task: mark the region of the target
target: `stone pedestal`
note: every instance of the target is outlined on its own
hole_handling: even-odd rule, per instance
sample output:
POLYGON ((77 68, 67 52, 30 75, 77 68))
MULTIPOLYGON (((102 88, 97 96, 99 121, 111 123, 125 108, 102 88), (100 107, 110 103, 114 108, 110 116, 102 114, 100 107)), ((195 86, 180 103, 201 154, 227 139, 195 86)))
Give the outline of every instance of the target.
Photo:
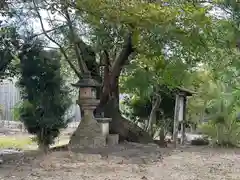
POLYGON ((102 147, 106 145, 106 138, 103 134, 102 136, 102 130, 100 124, 94 119, 88 116, 84 116, 81 121, 78 127, 72 136, 69 143, 69 147, 70 149, 93 148, 102 147))
POLYGON ((108 135, 107 136, 107 145, 117 145, 119 142, 119 135, 117 134, 110 134, 108 135))
POLYGON ((108 134, 109 136, 109 124, 112 119, 110 118, 96 118, 97 122, 99 123, 101 127, 102 133, 103 136, 107 137, 108 134))

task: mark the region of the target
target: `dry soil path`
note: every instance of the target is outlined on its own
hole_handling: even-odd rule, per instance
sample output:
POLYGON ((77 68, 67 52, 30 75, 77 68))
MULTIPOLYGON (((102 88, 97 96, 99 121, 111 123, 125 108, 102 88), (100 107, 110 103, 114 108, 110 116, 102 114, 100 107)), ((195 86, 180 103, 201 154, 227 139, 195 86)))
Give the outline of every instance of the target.
POLYGON ((8 163, 0 166, 0 179, 13 180, 128 180, 199 180, 240 180, 240 150, 213 149, 200 147, 193 147, 174 150, 170 148, 166 149, 161 149, 153 145, 128 144, 96 150, 86 150, 76 154, 69 152, 55 152, 45 156, 40 156, 36 158, 30 157, 24 159, 26 160, 8 163))

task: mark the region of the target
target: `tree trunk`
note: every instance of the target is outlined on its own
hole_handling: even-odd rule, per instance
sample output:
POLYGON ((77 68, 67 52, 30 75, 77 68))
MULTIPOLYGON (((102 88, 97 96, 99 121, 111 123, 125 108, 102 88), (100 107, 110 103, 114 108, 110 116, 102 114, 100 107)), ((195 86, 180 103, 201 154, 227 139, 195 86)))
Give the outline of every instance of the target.
POLYGON ((151 111, 148 124, 147 128, 147 132, 151 135, 153 136, 155 132, 153 131, 152 127, 155 123, 156 125, 156 115, 157 109, 159 106, 161 102, 161 98, 160 95, 156 95, 155 100, 153 100, 152 110, 151 111))
POLYGON ((39 143, 38 145, 38 149, 42 152, 46 154, 47 154, 49 150, 49 146, 42 143, 39 143))
POLYGON ((185 143, 186 134, 185 130, 186 132, 185 126, 185 122, 183 122, 185 121, 181 122, 181 145, 184 145, 185 143))
POLYGON ((175 104, 174 117, 174 121, 173 136, 172 134, 174 148, 178 147, 177 146, 178 140, 178 129, 179 123, 178 119, 179 109, 179 98, 177 94, 176 96, 175 104))
POLYGON ((136 124, 122 117, 121 113, 119 109, 119 95, 118 82, 118 78, 116 78, 114 82, 114 83, 111 84, 111 88, 104 92, 109 92, 107 93, 103 92, 100 104, 98 108, 98 111, 100 108, 100 111, 104 112, 104 116, 112 118, 112 120, 110 124, 110 133, 117 134, 119 134, 119 138, 121 142, 122 141, 126 140, 132 142, 144 143, 148 143, 153 142, 153 140, 150 135, 136 124))
POLYGON ((109 100, 107 104, 105 105, 104 109, 104 113, 106 117, 111 117, 112 119, 111 123, 110 124, 110 133, 117 134, 119 134, 120 141, 122 141, 126 140, 131 142, 148 143, 153 142, 152 138, 151 137, 148 133, 138 126, 137 125, 121 116, 121 114, 119 110, 116 106, 116 102, 112 101, 114 100, 109 100))
POLYGON ((165 141, 165 130, 163 125, 160 130, 159 136, 160 138, 160 144, 162 144, 162 145, 166 146, 167 143, 165 141))

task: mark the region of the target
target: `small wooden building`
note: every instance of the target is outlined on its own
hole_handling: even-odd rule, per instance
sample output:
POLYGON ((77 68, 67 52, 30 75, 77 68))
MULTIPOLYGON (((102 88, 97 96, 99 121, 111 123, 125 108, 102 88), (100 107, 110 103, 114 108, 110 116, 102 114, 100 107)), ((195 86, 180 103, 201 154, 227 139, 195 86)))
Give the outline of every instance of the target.
POLYGON ((184 144, 185 134, 185 129, 186 113, 187 97, 190 96, 191 96, 196 93, 192 91, 181 87, 177 87, 175 91, 176 98, 175 101, 174 119, 173 137, 174 147, 176 147, 177 146, 178 134, 179 133, 178 130, 179 125, 181 125, 181 144, 184 144))

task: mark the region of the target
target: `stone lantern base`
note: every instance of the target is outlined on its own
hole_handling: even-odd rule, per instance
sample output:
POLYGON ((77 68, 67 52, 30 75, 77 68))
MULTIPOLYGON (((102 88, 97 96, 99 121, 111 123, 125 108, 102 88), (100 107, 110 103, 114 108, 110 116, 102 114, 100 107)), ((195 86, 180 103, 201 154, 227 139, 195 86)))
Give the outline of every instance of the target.
POLYGON ((96 99, 96 87, 100 87, 102 85, 98 83, 98 82, 91 78, 91 73, 89 72, 85 72, 82 77, 77 83, 72 86, 74 86, 79 88, 79 98, 77 102, 80 106, 83 111, 83 116, 81 121, 78 127, 74 133, 73 134, 69 142, 69 148, 71 149, 86 148, 91 148, 102 147, 106 145, 106 136, 103 135, 101 126, 97 122, 94 118, 93 112, 97 105, 98 105, 100 100, 96 99))
POLYGON ((91 148, 93 148, 102 147, 106 145, 106 137, 102 134, 102 130, 100 124, 94 119, 88 116, 84 116, 75 132, 73 134, 69 142, 69 148, 72 149, 91 148))

